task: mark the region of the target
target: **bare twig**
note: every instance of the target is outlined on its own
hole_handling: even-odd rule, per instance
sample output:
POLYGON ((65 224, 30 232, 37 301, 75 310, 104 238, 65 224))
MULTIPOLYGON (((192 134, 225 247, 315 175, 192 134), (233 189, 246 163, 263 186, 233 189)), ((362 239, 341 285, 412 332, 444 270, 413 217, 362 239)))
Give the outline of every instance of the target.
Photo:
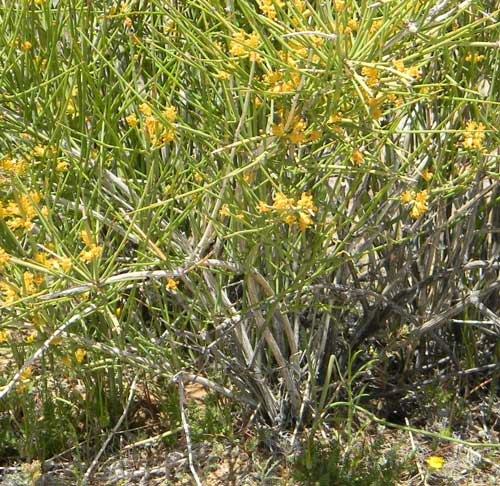
POLYGON ((173 381, 178 384, 179 390, 179 405, 181 414, 181 418, 186 440, 187 446, 189 466, 192 474, 197 486, 201 486, 201 482, 194 466, 191 441, 190 434, 189 425, 187 421, 184 404, 185 397, 184 396, 184 378, 182 374, 176 376, 173 381))

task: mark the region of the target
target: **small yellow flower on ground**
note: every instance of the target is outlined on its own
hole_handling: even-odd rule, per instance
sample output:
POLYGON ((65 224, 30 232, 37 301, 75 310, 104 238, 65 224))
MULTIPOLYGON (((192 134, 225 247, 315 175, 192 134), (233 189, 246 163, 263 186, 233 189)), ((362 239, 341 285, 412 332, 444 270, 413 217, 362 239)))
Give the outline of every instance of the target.
POLYGON ((271 131, 274 136, 283 137, 285 134, 284 126, 283 123, 276 123, 272 125, 271 130, 271 131))
POLYGON ((357 19, 353 18, 352 18, 348 20, 348 27, 352 30, 350 31, 355 31, 358 29, 359 25, 357 19))
POLYGON ((317 210, 317 208, 314 204, 311 193, 303 192, 297 201, 293 198, 286 196, 284 193, 280 192, 273 197, 273 204, 269 205, 262 201, 259 201, 257 208, 259 212, 264 213, 272 211, 277 211, 281 218, 281 220, 291 226, 297 222, 301 231, 305 231, 307 227, 313 224, 313 218, 314 214, 317 210))
POLYGON ((90 247, 94 245, 91 234, 86 230, 82 230, 80 233, 80 236, 82 240, 85 245, 90 247))
POLYGON ((240 31, 235 33, 234 33, 232 37, 233 39, 230 43, 230 49, 229 51, 231 55, 238 56, 244 56, 247 52, 244 45, 245 39, 245 31, 240 31))
POLYGON ((269 19, 274 20, 276 19, 276 6, 283 8, 284 4, 283 0, 258 0, 259 8, 263 14, 265 14, 269 19))
POLYGON ((0 282, 0 295, 3 299, 2 305, 6 306, 11 304, 16 301, 16 300, 18 296, 16 290, 12 287, 6 282, 0 282))
POLYGON ((81 261, 87 263, 101 255, 103 249, 95 243, 91 234, 87 230, 83 230, 80 232, 80 236, 85 245, 90 248, 87 250, 82 250, 79 257, 81 261))
POLYGON ((167 283, 166 285, 167 289, 174 290, 176 290, 178 286, 178 284, 175 280, 170 277, 167 279, 167 283))
POLYGON ((436 456, 431 456, 426 459, 426 461, 427 465, 432 468, 438 470, 442 468, 444 464, 444 460, 442 457, 436 456))

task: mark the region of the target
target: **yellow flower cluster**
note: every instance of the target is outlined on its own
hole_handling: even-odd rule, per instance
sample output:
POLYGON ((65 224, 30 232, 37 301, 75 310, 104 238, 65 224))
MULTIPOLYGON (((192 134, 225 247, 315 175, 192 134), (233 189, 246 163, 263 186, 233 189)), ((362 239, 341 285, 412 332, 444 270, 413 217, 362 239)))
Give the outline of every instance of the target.
POLYGON ((78 89, 76 86, 72 88, 70 99, 69 97, 66 107, 66 112, 69 116, 73 116, 78 113, 78 108, 75 100, 78 93, 78 89))
POLYGON ((166 285, 166 288, 173 291, 177 290, 178 286, 178 284, 175 280, 170 277, 168 277, 166 285))
POLYGON ((34 275, 30 272, 24 272, 23 275, 23 286, 24 294, 26 295, 30 295, 35 293, 36 291, 36 285, 41 283, 40 278, 36 279, 34 275))
POLYGON ((381 19, 376 19, 372 21, 369 32, 372 36, 380 30, 383 24, 383 20, 381 19))
POLYGON ((219 70, 216 75, 217 79, 222 80, 226 80, 230 78, 231 76, 232 75, 228 72, 223 70, 219 70))
POLYGON ((11 176, 13 174, 20 176, 25 172, 26 168, 26 161, 22 159, 13 158, 9 156, 0 159, 0 184, 3 183, 10 182, 11 176), (5 177, 3 173, 7 173, 5 177))
POLYGON ((229 205, 226 203, 224 203, 221 207, 219 211, 220 216, 224 217, 225 216, 230 216, 231 212, 230 214, 229 205))
POLYGON ((359 150, 354 150, 351 154, 351 160, 355 163, 359 165, 364 161, 364 154, 359 150))
MULTIPOLYGON (((291 94, 295 92, 299 86, 301 81, 301 76, 300 67, 309 60, 309 55, 310 47, 302 41, 290 40, 285 48, 278 51, 277 56, 282 63, 279 69, 270 69, 262 75, 261 79, 263 83, 267 84, 266 91, 273 94, 291 94)), ((314 36, 308 36, 308 40, 318 47, 322 45, 324 40, 321 36, 316 35, 314 36)), ((317 54, 312 54, 311 61, 314 64, 318 64, 322 61, 317 54)))
POLYGON ((270 85, 268 89, 271 93, 278 94, 289 93, 294 91, 298 86, 300 82, 300 73, 297 71, 292 71, 286 74, 279 71, 271 71, 261 76, 262 81, 270 85))
POLYGON ((88 248, 88 250, 82 250, 79 257, 83 262, 87 263, 98 257, 102 252, 102 247, 98 246, 94 241, 90 234, 86 229, 80 232, 80 236, 83 242, 88 248))
POLYGON ((466 125, 466 132, 464 136, 463 147, 467 149, 478 149, 482 148, 483 143, 485 136, 484 132, 485 128, 484 124, 473 121, 469 121, 466 125))
POLYGON ((384 96, 370 97, 368 96, 366 99, 367 105, 368 105, 371 116, 376 120, 377 120, 382 117, 383 112, 380 106, 383 104, 384 100, 384 96))
POLYGON ((10 259, 10 257, 8 253, 4 249, 0 247, 0 271, 3 270, 3 264, 9 261, 10 259))
POLYGON ((37 337, 38 336, 38 332, 35 330, 36 331, 32 331, 24 337, 25 342, 29 344, 33 343, 37 337))
POLYGON ((345 8, 345 1, 343 0, 334 0, 334 6, 336 11, 338 12, 342 12, 345 8))
POLYGON ((232 34, 232 39, 229 45, 229 53, 234 56, 239 57, 248 57, 252 61, 261 62, 261 56, 254 49, 260 44, 261 40, 260 35, 254 31, 248 34, 243 30, 241 30, 232 34))
POLYGON ((77 348, 74 353, 76 361, 80 364, 83 362, 87 354, 87 351, 81 348, 77 348))
POLYGON ((426 459, 426 461, 427 465, 433 469, 437 469, 438 470, 443 468, 444 464, 444 458, 443 458, 439 456, 431 456, 426 459))
POLYGON ((428 169, 424 169, 421 174, 423 179, 427 182, 429 182, 433 177, 433 172, 428 169))
MULTIPOLYGON (((2 296, 2 305, 10 305, 16 301, 20 293, 25 296, 33 294, 37 292, 37 288, 44 282, 44 276, 41 274, 34 274, 25 270, 22 275, 22 286, 21 290, 17 286, 5 281, 0 282, 0 293, 2 296)), ((3 255, 3 260, 2 264, 10 258, 2 248, 1 252, 3 255)))
POLYGON ((280 8, 283 8, 285 4, 283 0, 257 0, 260 9, 262 13, 272 20, 275 20, 277 16, 276 10, 276 6, 280 8))
POLYGON ((2 304, 6 306, 10 305, 11 304, 17 300, 17 296, 18 294, 16 289, 12 286, 6 282, 1 281, 3 282, 0 282, 0 292, 2 295, 2 304))
POLYGON ((273 135, 285 139, 294 144, 299 145, 308 141, 316 141, 321 135, 319 131, 313 130, 307 136, 306 134, 307 124, 305 120, 296 116, 292 117, 287 129, 286 125, 288 118, 288 114, 282 113, 280 116, 281 121, 272 125, 271 130, 273 135))
MULTIPOLYGON (((413 66, 406 68, 403 60, 393 60, 392 63, 395 70, 401 73, 416 79, 420 78, 421 73, 419 67, 413 66)), ((364 66, 361 70, 361 74, 365 77, 367 85, 372 86, 376 85, 380 82, 379 75, 379 69, 374 66, 364 66)))
POLYGON ((411 191, 406 191, 402 193, 401 198, 404 204, 412 206, 410 214, 414 219, 417 219, 428 210, 427 200, 429 196, 427 190, 424 190, 419 192, 411 191))
POLYGON ((285 121, 280 123, 272 125, 272 131, 273 135, 281 137, 285 137, 292 143, 297 144, 301 144, 306 141, 305 129, 307 128, 306 121, 302 118, 294 117, 289 126, 288 131, 285 131, 285 121))
POLYGON ((0 343, 7 342, 10 336, 10 334, 9 330, 7 330, 3 329, 5 330, 0 330, 0 343))
POLYGON ((366 81, 369 86, 373 86, 379 82, 378 74, 378 70, 376 67, 372 66, 365 66, 361 68, 361 73, 366 79, 366 81))
POLYGON ((355 18, 350 18, 347 22, 347 24, 344 29, 343 24, 338 24, 336 28, 341 33, 345 33, 343 34, 348 35, 358 30, 359 26, 358 20, 355 18))
MULTIPOLYGON (((160 145, 164 143, 174 142, 175 136, 174 128, 170 125, 176 120, 177 111, 174 106, 168 106, 161 112, 167 121, 167 125, 153 115, 152 107, 147 103, 143 103, 139 105, 139 109, 144 116, 144 126, 152 145, 160 145)), ((137 126, 139 122, 139 120, 136 114, 132 113, 124 118, 129 127, 133 128, 137 126)))
POLYGON ((476 53, 468 53, 465 58, 465 61, 473 63, 477 63, 482 61, 484 59, 484 55, 480 55, 476 53))
POLYGON ((20 378, 20 380, 28 380, 32 377, 33 371, 33 367, 30 365, 26 367, 26 369, 21 373, 20 378))
POLYGON ((411 78, 418 79, 420 76, 420 71, 416 66, 412 66, 408 68, 405 67, 404 62, 403 60, 393 60, 392 63, 395 69, 400 72, 407 75, 413 77, 411 78))
MULTIPOLYGON (((298 69, 300 63, 308 60, 309 56, 309 47, 300 42, 294 41, 290 41, 288 44, 286 49, 278 51, 278 58, 292 68, 298 69)), ((324 41, 323 37, 315 35, 307 38, 312 41, 315 46, 319 47, 323 45, 324 41)), ((311 63, 316 64, 320 63, 320 57, 316 54, 311 55, 311 63)))
POLYGON ((30 365, 22 372, 16 385, 16 390, 19 394, 24 392, 30 388, 33 371, 33 367, 30 365))
POLYGON ((281 219, 290 226, 297 222, 301 231, 305 231, 307 227, 313 224, 313 217, 318 208, 313 203, 312 195, 306 192, 302 192, 300 199, 296 201, 292 198, 287 196, 283 193, 279 192, 273 198, 273 204, 269 205, 262 201, 259 201, 257 209, 260 213, 275 212, 280 215, 281 219))
POLYGON ((136 114, 134 113, 131 114, 125 117, 125 119, 128 125, 133 128, 134 127, 136 127, 138 123, 138 119, 136 114))
MULTIPOLYGON (((356 17, 352 17, 348 19, 346 24, 341 21, 335 22, 331 22, 331 26, 330 32, 337 32, 340 34, 344 34, 347 36, 358 30, 359 26, 359 23, 356 17)), ((350 40, 346 39, 347 43, 350 40)))
POLYGON ((42 145, 43 144, 36 144, 38 145, 34 146, 32 151, 34 156, 37 158, 42 158, 47 155, 53 155, 55 152, 55 148, 42 145))
POLYGON ((55 269, 56 270, 60 269, 65 272, 71 268, 72 264, 70 257, 49 257, 49 254, 42 252, 36 252, 34 255, 34 261, 47 268, 55 269))
MULTIPOLYGON (((36 192, 30 192, 29 195, 21 195, 15 200, 11 200, 4 206, 0 205, 0 219, 3 219, 8 227, 13 231, 14 231, 20 228, 27 230, 31 229, 33 225, 32 221, 37 214, 36 210, 34 205, 40 201, 40 195, 36 192)), ((43 215, 47 215, 48 211, 46 207, 42 207, 41 212, 43 215)))

